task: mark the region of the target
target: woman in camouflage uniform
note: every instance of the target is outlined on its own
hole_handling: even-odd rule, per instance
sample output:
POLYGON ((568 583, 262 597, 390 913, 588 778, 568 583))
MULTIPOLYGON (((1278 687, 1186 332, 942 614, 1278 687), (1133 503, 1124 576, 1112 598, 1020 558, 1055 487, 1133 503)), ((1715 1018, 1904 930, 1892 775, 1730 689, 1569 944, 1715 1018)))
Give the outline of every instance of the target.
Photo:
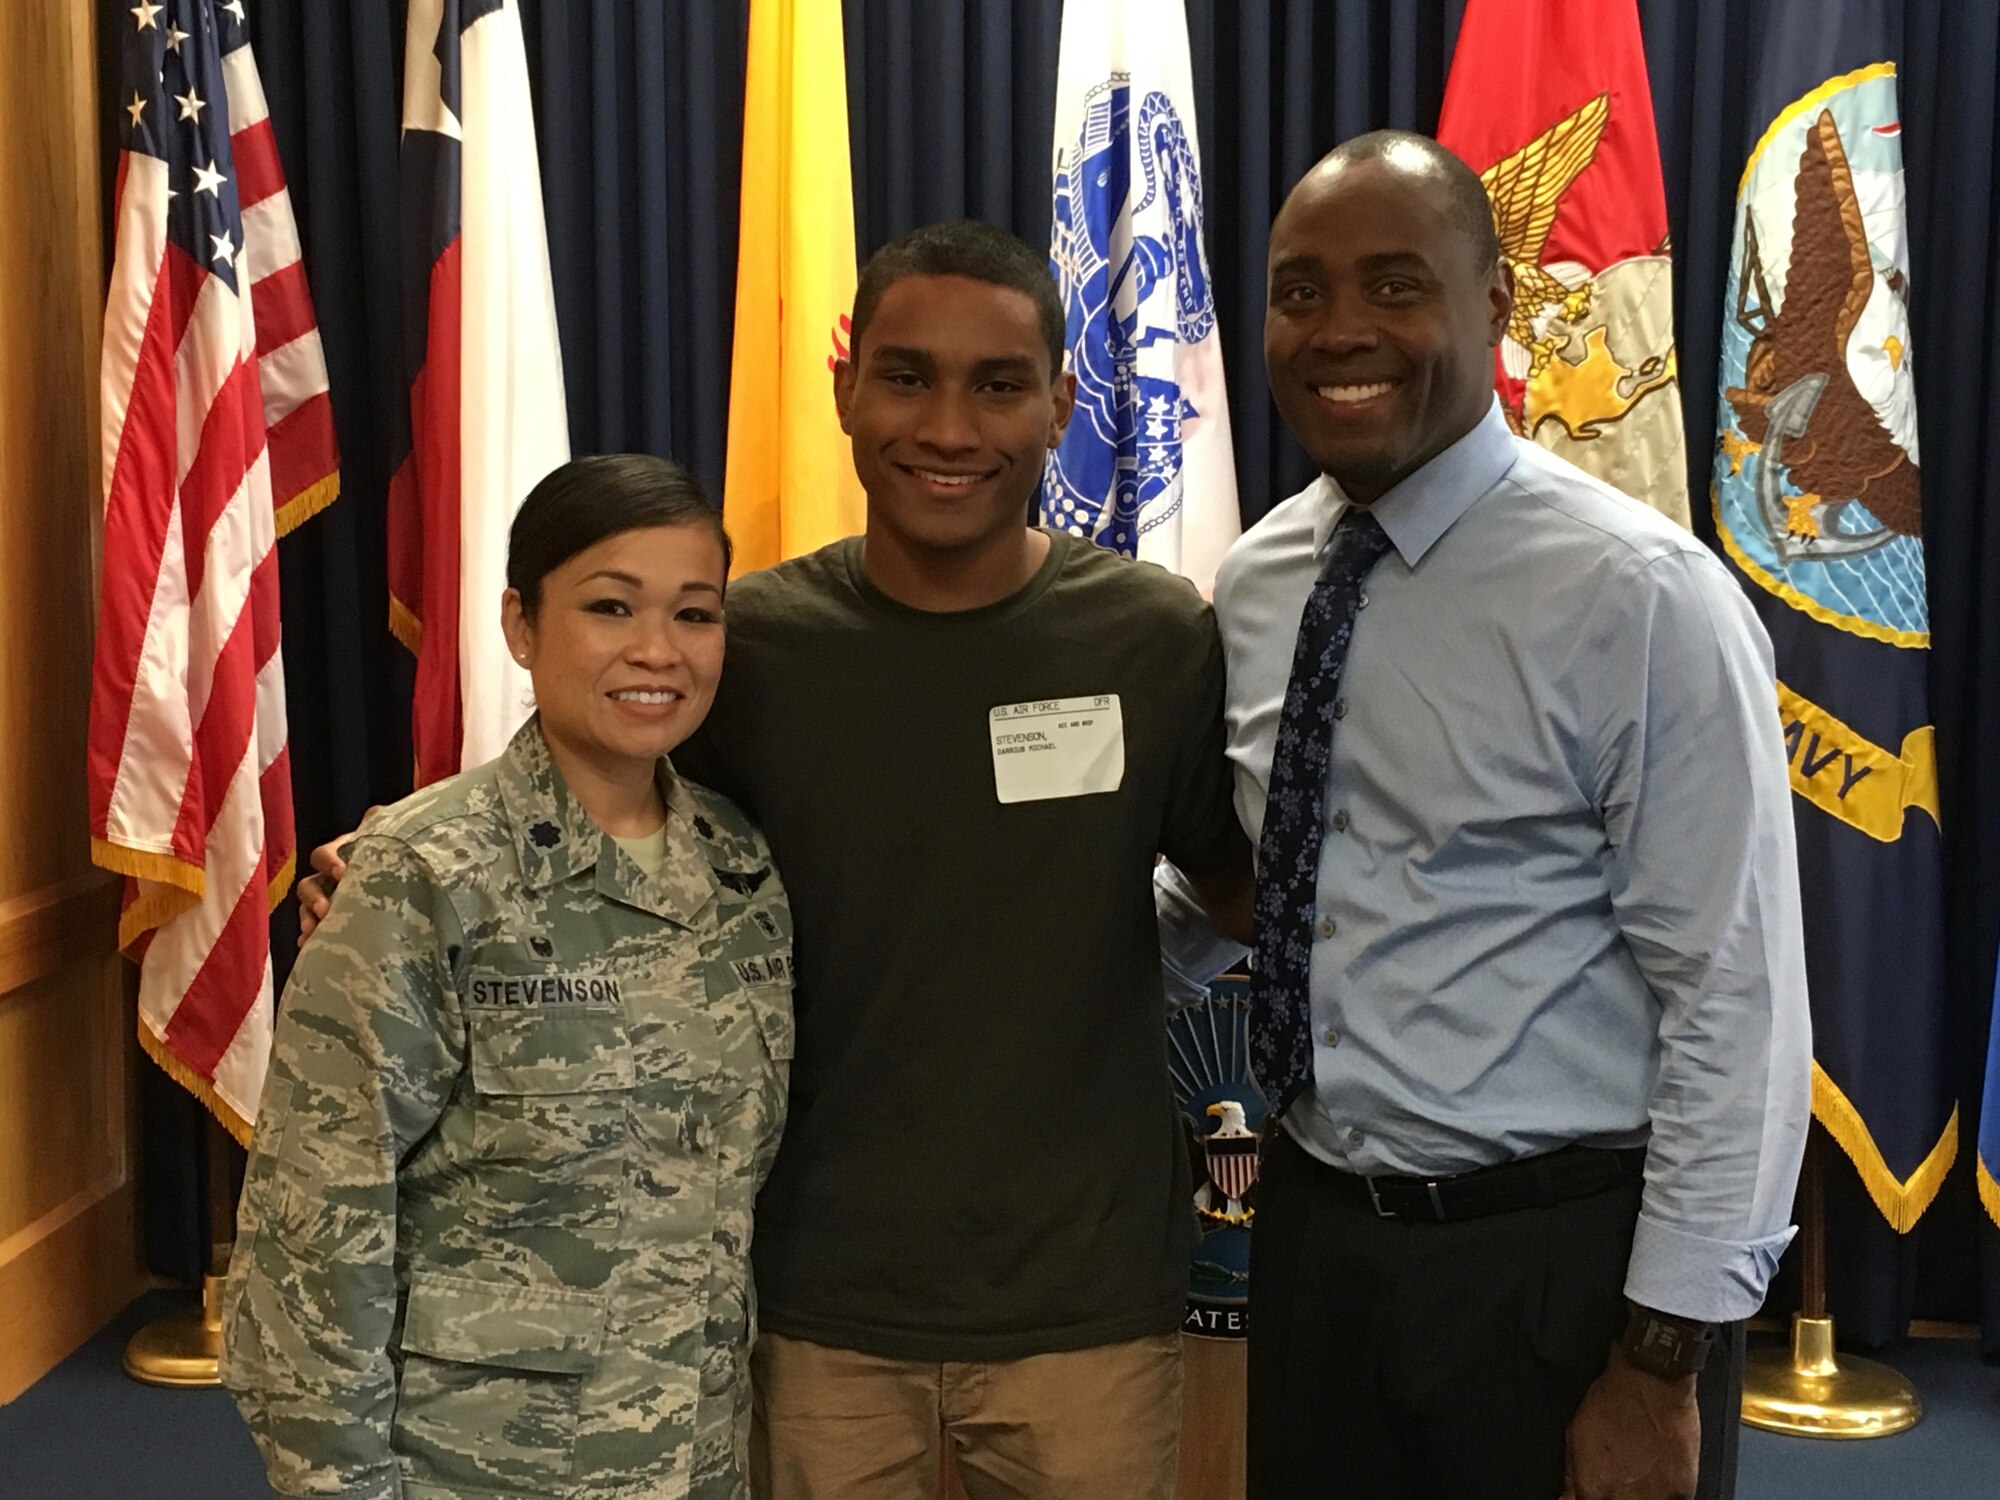
POLYGON ((734 1500, 746 1492, 751 1207, 783 1125, 792 1039, 789 911, 764 838, 730 802, 677 778, 664 758, 707 714, 722 666, 727 537, 693 478, 653 458, 580 459, 549 475, 524 502, 511 533, 505 613, 509 646, 532 675, 538 710, 498 760, 422 791, 365 823, 327 920, 300 955, 283 1002, 244 1190, 226 1298, 224 1372, 281 1496, 338 1495, 348 1500, 450 1500, 527 1495, 583 1500, 734 1500))

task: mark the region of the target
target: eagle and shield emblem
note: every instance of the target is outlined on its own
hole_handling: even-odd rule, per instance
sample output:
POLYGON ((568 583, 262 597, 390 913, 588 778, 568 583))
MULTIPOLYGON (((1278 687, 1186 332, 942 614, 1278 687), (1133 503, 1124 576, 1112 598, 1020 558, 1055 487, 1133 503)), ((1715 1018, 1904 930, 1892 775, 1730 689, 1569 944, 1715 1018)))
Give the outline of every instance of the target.
POLYGON ((1248 1041, 1249 980, 1233 973, 1215 980, 1205 1000, 1177 1012, 1169 1021, 1169 1063, 1192 1168, 1197 1240, 1191 1263, 1190 1292, 1184 1331, 1197 1336, 1229 1339, 1246 1337, 1251 1225, 1255 1218, 1261 1134, 1266 1117, 1265 1103, 1251 1076, 1248 1041))
POLYGON ((1759 585, 1822 622, 1857 635, 1913 647, 1928 643, 1915 393, 1911 359, 1903 185, 1894 69, 1883 64, 1831 81, 1773 123, 1750 162, 1741 185, 1721 355, 1726 427, 1719 441, 1714 496, 1718 531, 1733 560, 1759 585))
POLYGON ((1489 195, 1500 252, 1514 279, 1514 302, 1496 357, 1496 384, 1507 419, 1514 430, 1687 524, 1683 437, 1672 316, 1672 276, 1657 163, 1638 154, 1638 118, 1619 120, 1608 87, 1523 134, 1479 127, 1462 110, 1441 124, 1439 137, 1472 160, 1489 195), (1495 139, 1506 142, 1497 158, 1487 157, 1495 139))
POLYGON ((1215 329, 1216 309, 1202 237, 1201 181, 1191 131, 1168 94, 1156 89, 1135 94, 1129 73, 1115 72, 1090 91, 1077 136, 1065 149, 1056 169, 1051 260, 1064 308, 1076 390, 1075 417, 1047 467, 1043 514, 1051 522, 1129 556, 1139 555, 1140 534, 1169 522, 1182 508, 1185 424, 1202 416, 1182 385, 1180 348, 1200 344, 1215 329), (1124 143, 1136 137, 1137 182, 1124 143))

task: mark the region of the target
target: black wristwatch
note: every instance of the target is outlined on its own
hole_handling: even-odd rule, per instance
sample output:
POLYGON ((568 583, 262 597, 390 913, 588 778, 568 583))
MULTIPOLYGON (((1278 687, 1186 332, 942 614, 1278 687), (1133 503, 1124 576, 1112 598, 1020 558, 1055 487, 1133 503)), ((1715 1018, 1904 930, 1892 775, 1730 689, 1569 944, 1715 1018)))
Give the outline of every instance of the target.
POLYGON ((1700 1372, 1718 1335, 1717 1324, 1659 1313, 1632 1303, 1631 1311, 1619 1346, 1629 1360, 1640 1369, 1663 1379, 1680 1379, 1700 1372))

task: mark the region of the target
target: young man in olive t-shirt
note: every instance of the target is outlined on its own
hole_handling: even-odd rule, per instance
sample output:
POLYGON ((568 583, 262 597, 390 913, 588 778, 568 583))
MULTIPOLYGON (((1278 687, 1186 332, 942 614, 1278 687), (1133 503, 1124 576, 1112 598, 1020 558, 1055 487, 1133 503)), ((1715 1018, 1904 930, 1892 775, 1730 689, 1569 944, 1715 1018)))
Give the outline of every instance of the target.
POLYGON ((1073 383, 1061 373, 1063 316, 1044 262, 1014 238, 980 224, 921 229, 871 259, 857 290, 851 360, 837 371, 836 398, 868 500, 866 533, 736 582, 728 595, 729 657, 714 713, 676 765, 743 802, 766 830, 793 900, 798 1043, 789 1126, 758 1210, 754 1250, 760 1306, 757 1466, 773 1500, 932 1496, 945 1434, 973 1496, 1171 1497, 1178 1441, 1178 1340, 1192 1227, 1186 1159, 1171 1091, 1150 872, 1160 852, 1203 873, 1218 907, 1248 888, 1248 852, 1233 810, 1221 725, 1222 664, 1212 612, 1184 579, 1023 524, 1045 461, 1070 416, 1073 383))
POLYGON ((1074 381, 1061 373, 1064 317, 1045 263, 1017 239, 982 224, 922 228, 880 251, 863 270, 835 398, 867 497, 866 533, 737 581, 728 591, 728 662, 710 720, 675 756, 677 770, 740 801, 764 827, 793 901, 797 1038, 788 1129, 757 1210, 753 1248, 759 1305, 753 1485, 768 1500, 931 1500, 948 1440, 971 1500, 1172 1500, 1179 1438, 1179 1334, 1192 1223, 1188 1170, 1172 1097, 1151 873, 1157 854, 1170 856, 1218 918, 1247 940, 1250 870, 1223 752, 1221 651, 1212 612, 1184 579, 1024 524, 1046 457, 1070 419, 1074 381))

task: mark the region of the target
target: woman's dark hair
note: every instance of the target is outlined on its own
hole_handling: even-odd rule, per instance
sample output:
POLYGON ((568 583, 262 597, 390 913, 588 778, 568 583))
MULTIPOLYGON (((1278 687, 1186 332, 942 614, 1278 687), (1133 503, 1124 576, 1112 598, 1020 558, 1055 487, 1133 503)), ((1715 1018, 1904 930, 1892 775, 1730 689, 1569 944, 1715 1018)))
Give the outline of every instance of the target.
POLYGON ((613 454, 576 458, 551 471, 529 493, 518 510, 510 532, 506 576, 530 617, 538 609, 543 578, 566 561, 608 537, 632 530, 661 526, 694 526, 709 529, 721 546, 726 577, 732 557, 732 545, 719 513, 696 476, 678 464, 646 454, 613 454))

